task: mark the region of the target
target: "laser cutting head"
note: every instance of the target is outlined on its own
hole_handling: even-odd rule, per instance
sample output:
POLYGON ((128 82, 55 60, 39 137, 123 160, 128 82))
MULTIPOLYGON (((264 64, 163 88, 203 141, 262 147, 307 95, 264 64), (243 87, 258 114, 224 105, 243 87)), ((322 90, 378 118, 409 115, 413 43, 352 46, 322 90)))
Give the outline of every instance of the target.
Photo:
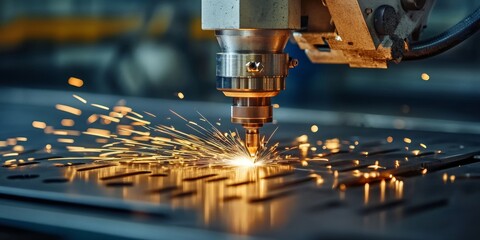
POLYGON ((246 131, 245 144, 251 156, 255 156, 260 145, 259 130, 264 124, 272 121, 273 113, 271 102, 271 98, 278 95, 280 91, 285 89, 285 81, 289 68, 297 65, 297 61, 289 58, 288 54, 284 53, 284 49, 293 29, 298 29, 300 25, 300 11, 299 4, 294 1, 264 1, 260 2, 251 0, 233 1, 202 0, 202 28, 215 30, 216 37, 222 51, 217 54, 216 63, 217 89, 221 91, 228 97, 232 97, 233 101, 231 112, 231 121, 242 125, 246 131), (246 10, 245 15, 239 16, 241 10, 246 10))
POLYGON ((271 98, 277 95, 280 91, 285 89, 285 80, 287 76, 289 67, 293 67, 297 65, 296 60, 290 59, 288 55, 283 51, 290 35, 290 30, 216 30, 216 36, 222 50, 217 56, 217 89, 223 92, 226 96, 234 98, 231 111, 231 122, 240 124, 245 128, 246 134, 245 143, 248 150, 253 157, 260 145, 258 129, 266 123, 271 122, 273 113, 271 103, 271 98))

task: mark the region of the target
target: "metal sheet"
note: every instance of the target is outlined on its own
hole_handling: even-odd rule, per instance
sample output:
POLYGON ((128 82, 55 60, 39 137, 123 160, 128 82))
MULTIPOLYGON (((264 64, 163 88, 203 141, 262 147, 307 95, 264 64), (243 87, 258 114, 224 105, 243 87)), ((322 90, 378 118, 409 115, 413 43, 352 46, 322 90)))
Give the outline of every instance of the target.
MULTIPOLYGON (((44 142, 54 143, 58 137, 44 134, 21 122, 41 119, 52 122, 60 116, 52 107, 10 102, 0 109, 3 116, 17 116, 18 122, 4 122, 6 127, 0 133, 1 139, 21 136, 30 139, 23 144, 26 150, 17 157, 26 160, 24 164, 10 165, 0 168, 0 217, 2 223, 24 229, 50 229, 67 238, 72 238, 81 231, 114 237, 153 239, 190 238, 216 239, 225 238, 256 238, 289 239, 334 238, 345 239, 374 238, 430 238, 445 239, 454 234, 459 238, 474 238, 477 233, 475 221, 480 214, 480 210, 476 207, 480 195, 478 178, 480 167, 477 156, 480 152, 480 138, 474 135, 334 126, 318 124, 318 133, 310 132, 310 123, 279 123, 280 129, 275 136, 281 147, 296 145, 303 142, 311 144, 286 153, 291 155, 288 163, 246 169, 227 167, 182 168, 156 163, 93 162, 85 160, 54 161, 50 158, 70 155, 57 143, 50 152, 44 149, 44 142), (307 134, 309 139, 295 139, 301 134, 307 134)), ((158 113, 170 108, 181 110, 185 117, 194 118, 194 108, 207 114, 207 119, 228 116, 228 106, 224 106, 225 113, 211 110, 211 105, 204 103, 155 101, 138 99, 127 99, 130 103, 151 112, 153 108, 159 108, 158 113)), ((50 95, 56 102, 69 98, 71 94, 58 92, 50 95)), ((110 102, 111 96, 96 96, 104 102, 110 102)), ((233 128, 227 121, 221 122, 224 129, 233 128)), ((92 141, 79 141, 77 145, 92 145, 92 141)), ((271 131, 274 126, 268 126, 265 131, 271 131)))

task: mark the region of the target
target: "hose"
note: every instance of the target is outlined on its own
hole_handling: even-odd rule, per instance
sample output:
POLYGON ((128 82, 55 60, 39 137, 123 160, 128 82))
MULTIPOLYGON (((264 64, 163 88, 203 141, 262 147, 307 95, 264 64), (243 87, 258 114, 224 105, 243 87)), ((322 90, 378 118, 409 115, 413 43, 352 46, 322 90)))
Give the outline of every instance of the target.
POLYGON ((402 60, 417 60, 435 56, 448 50, 456 46, 464 41, 470 37, 480 29, 480 7, 475 10, 475 11, 458 23, 446 31, 437 36, 427 39, 413 43, 409 46, 409 50, 404 53, 402 60))

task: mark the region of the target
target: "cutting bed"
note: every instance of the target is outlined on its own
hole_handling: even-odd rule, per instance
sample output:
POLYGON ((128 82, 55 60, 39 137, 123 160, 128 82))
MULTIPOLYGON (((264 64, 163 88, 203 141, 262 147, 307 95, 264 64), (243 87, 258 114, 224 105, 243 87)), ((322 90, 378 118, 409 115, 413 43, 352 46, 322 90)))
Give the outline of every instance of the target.
MULTIPOLYGON (((80 159, 62 160, 51 160, 56 158, 71 156, 57 140, 58 136, 48 135, 31 127, 31 121, 41 119, 55 123, 63 116, 53 108, 56 101, 68 102, 71 95, 61 92, 48 92, 52 99, 39 102, 34 100, 36 96, 45 96, 45 91, 9 90, 0 97, 3 129, 0 133, 2 139, 24 137, 29 140, 21 144, 25 148, 16 158, 24 161, 3 165, 0 170, 0 237, 28 238, 34 236, 53 239, 94 237, 111 238, 174 239, 254 238, 265 239, 385 239, 431 239, 474 238, 477 234, 477 220, 480 214, 477 203, 480 198, 480 138, 474 134, 433 132, 374 128, 370 123, 367 127, 335 126, 307 114, 302 122, 282 117, 297 115, 301 110, 279 109, 278 130, 273 141, 280 143, 279 149, 294 146, 302 146, 285 153, 287 160, 282 163, 252 168, 224 167, 181 167, 166 163, 93 161, 80 159), (10 98, 13 91, 29 96, 24 98, 10 98), (319 129, 315 134, 310 131, 311 124, 317 124, 319 129), (52 149, 45 149, 45 143, 52 143, 52 149)), ((209 118, 228 118, 228 106, 203 103, 138 99, 127 99, 128 103, 152 112, 166 112, 170 107, 193 119, 196 109, 209 118)), ((91 95, 107 104, 116 102, 116 97, 91 95)), ((86 137, 75 144, 92 145, 93 140, 86 137)), ((221 128, 231 129, 235 127, 224 120, 221 128)), ((2 154, 11 153, 10 146, 1 148, 2 154)), ((277 126, 269 126, 264 131, 271 132, 277 126)), ((8 155, 1 160, 9 160, 8 155)))

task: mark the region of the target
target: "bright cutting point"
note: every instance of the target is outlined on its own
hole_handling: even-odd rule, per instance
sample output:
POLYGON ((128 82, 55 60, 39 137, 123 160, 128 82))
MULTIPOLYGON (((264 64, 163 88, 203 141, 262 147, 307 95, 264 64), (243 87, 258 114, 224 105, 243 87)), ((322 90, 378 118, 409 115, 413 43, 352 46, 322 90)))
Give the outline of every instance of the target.
POLYGON ((229 162, 229 165, 240 167, 253 167, 259 165, 259 163, 256 163, 254 159, 247 156, 239 156, 237 157, 236 157, 229 162))

